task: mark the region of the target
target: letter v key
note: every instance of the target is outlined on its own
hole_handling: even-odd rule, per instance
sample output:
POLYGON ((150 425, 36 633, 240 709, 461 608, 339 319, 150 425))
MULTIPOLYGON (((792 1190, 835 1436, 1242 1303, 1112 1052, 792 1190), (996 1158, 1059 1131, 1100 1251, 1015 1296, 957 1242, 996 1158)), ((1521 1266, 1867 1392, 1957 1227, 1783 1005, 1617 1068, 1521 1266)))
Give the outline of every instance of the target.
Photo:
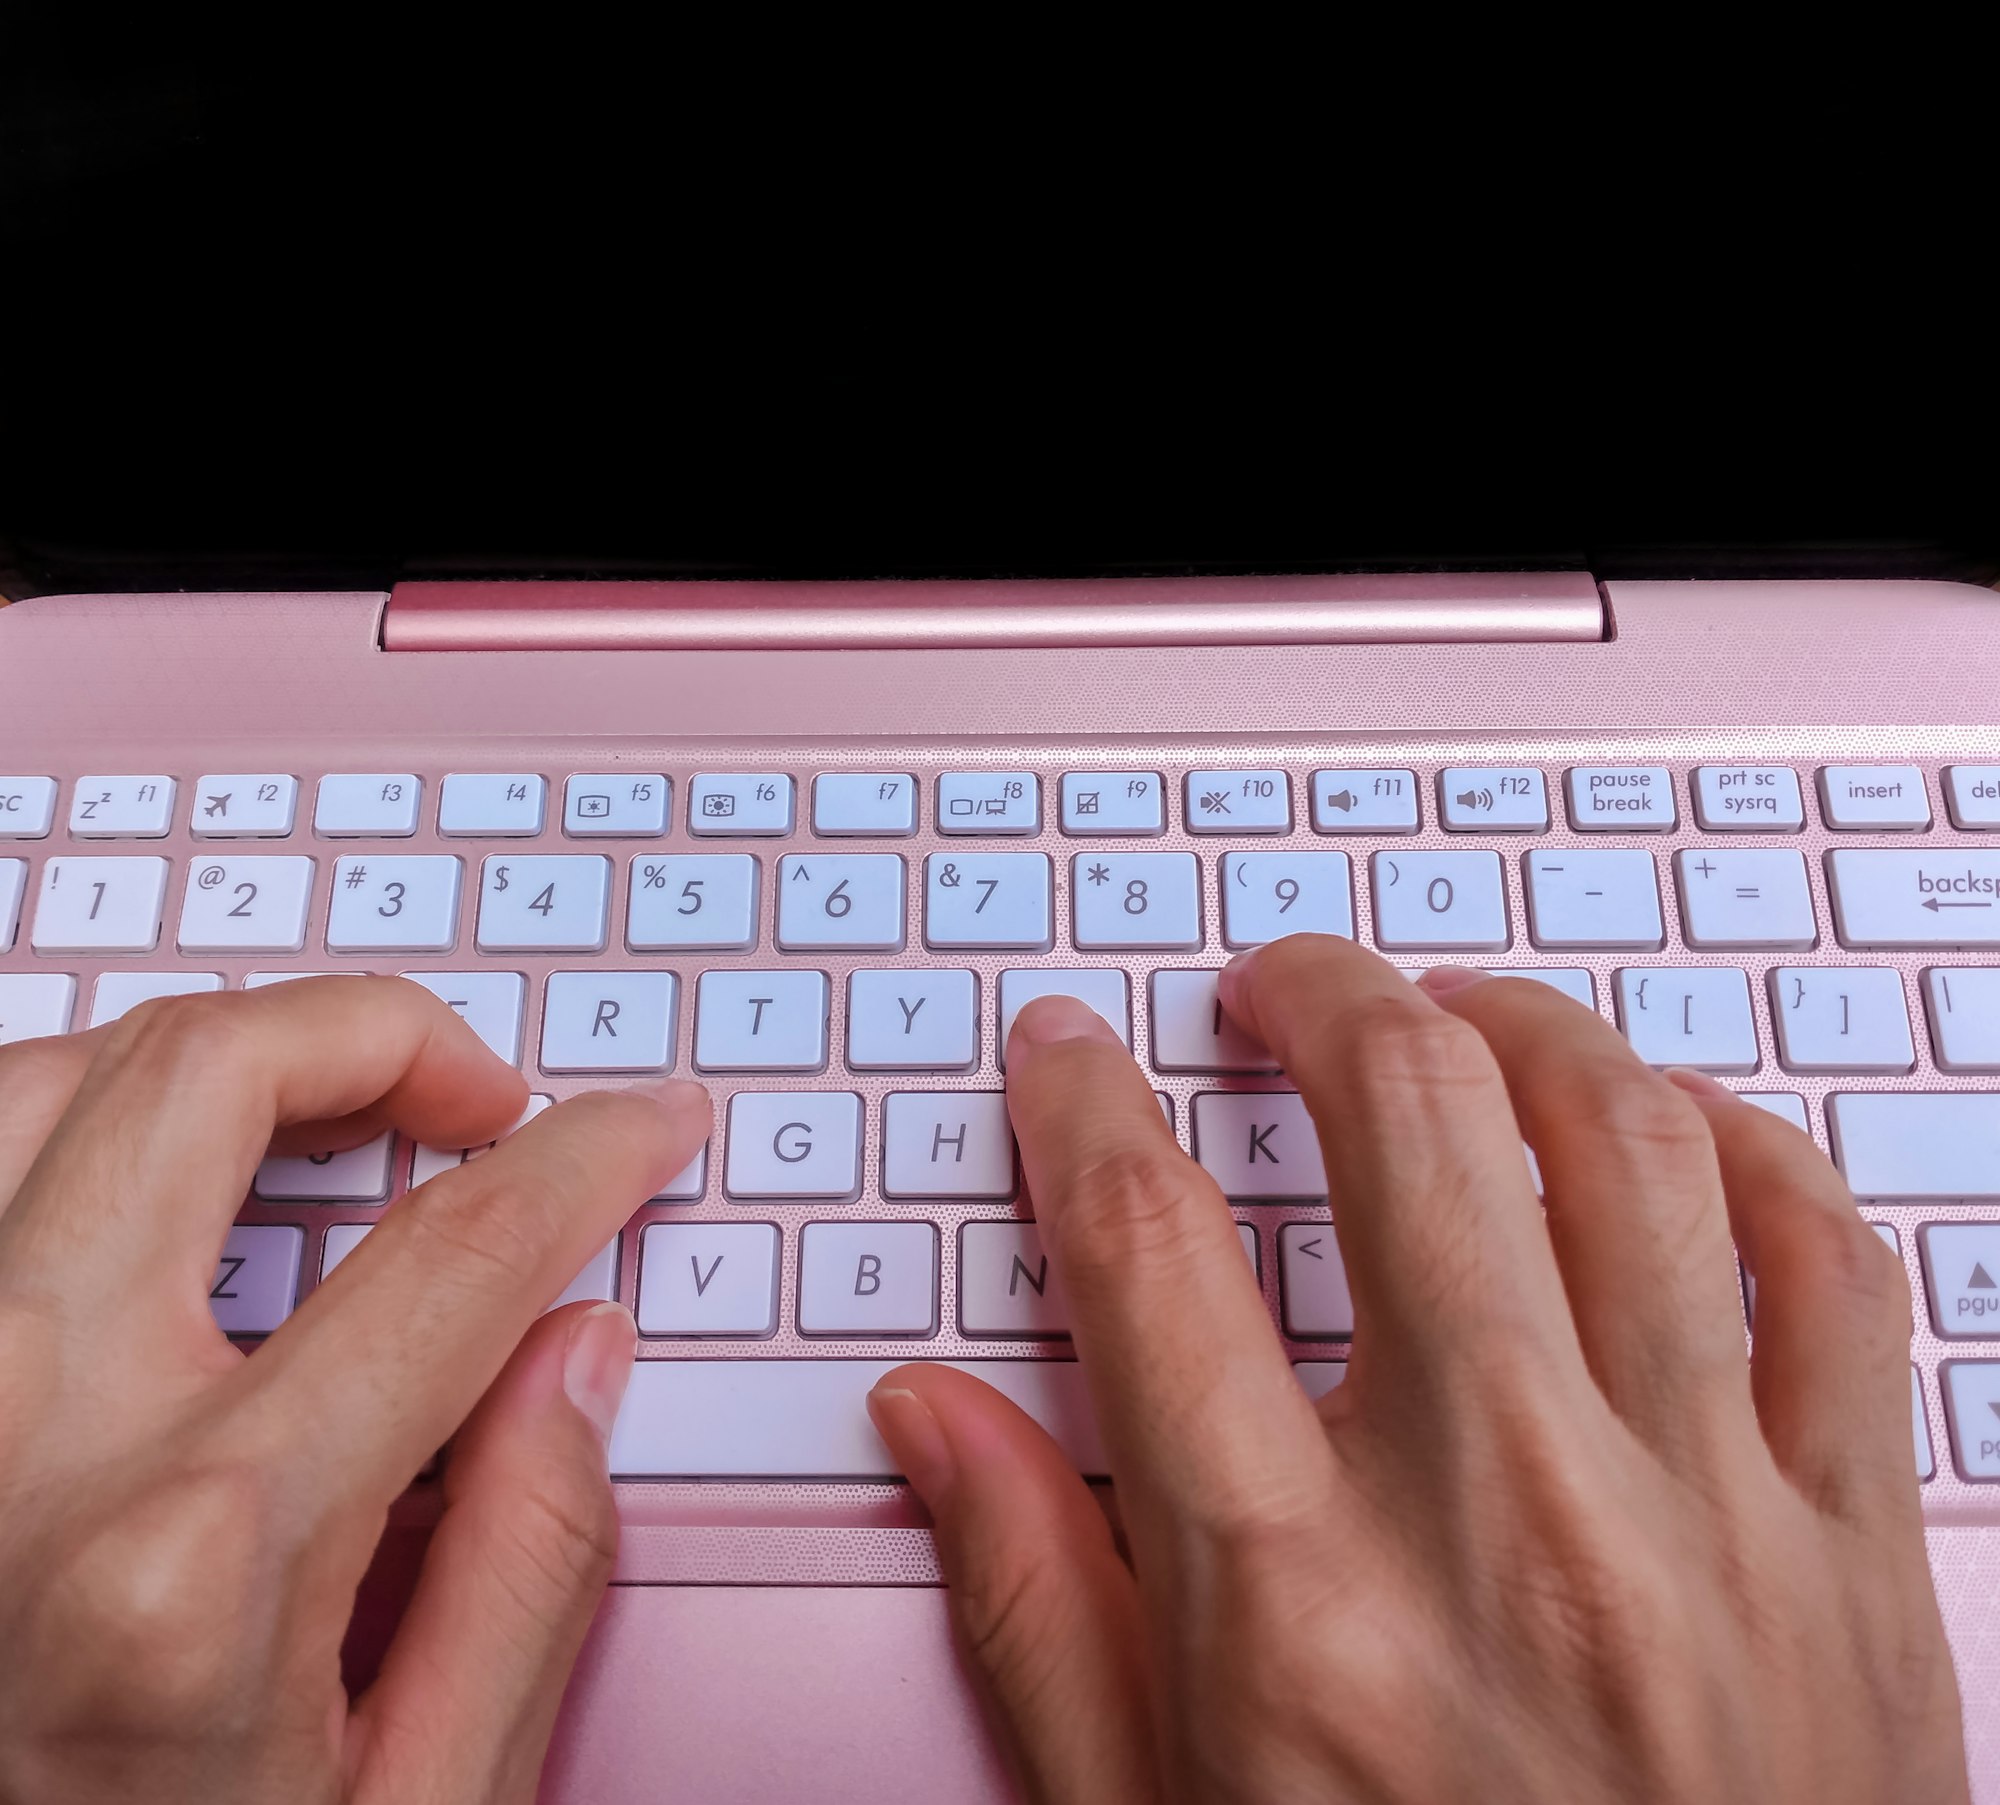
POLYGON ((690 1255, 690 1262, 698 1297, 704 1295, 709 1284, 713 1281, 725 1256, 718 1253, 712 1262, 706 1275, 701 1272, 698 1255, 690 1255))

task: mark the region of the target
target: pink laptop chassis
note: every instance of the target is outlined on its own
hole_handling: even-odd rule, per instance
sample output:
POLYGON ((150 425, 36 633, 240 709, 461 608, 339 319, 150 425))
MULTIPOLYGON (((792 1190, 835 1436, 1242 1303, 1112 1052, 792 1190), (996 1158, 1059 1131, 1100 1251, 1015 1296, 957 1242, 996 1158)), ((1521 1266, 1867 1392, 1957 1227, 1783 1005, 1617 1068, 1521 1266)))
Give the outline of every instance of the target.
MULTIPOLYGON (((1054 782, 1063 770, 1280 764, 1292 771, 1297 813, 1315 767, 1468 764, 1656 764, 1675 770, 1682 826, 1631 843, 1695 845, 1684 774, 1695 763, 1899 762, 1924 766, 1942 832, 1941 766, 2000 760, 2000 597, 1971 587, 1916 582, 1594 583, 1577 576, 1034 585, 411 585, 396 594, 65 596, 0 610, 0 771, 22 773, 258 771, 417 770, 432 787, 449 770, 660 770, 676 774, 673 849, 685 851, 685 772, 789 769, 801 786, 822 769, 914 771, 926 800, 917 837, 894 844, 913 865, 938 846, 928 809, 938 771, 974 766, 1043 773, 1045 832, 1008 848, 1077 849, 1055 829, 1054 782)), ((858 1802, 912 1795, 947 1805, 1012 1797, 955 1657, 923 1512, 893 1484, 621 1485, 621 1562, 566 1704, 543 1789, 549 1801, 858 1802)), ((1978 1210, 1870 1205, 1870 1218, 1896 1224, 1918 1304, 1911 1356, 1921 1376, 1937 1475, 1922 1489, 1931 1562, 1958 1666, 1975 1797, 2000 1802, 2000 1490, 1957 1477, 1938 1392, 1941 1359, 2000 1357, 2000 1343, 1937 1339, 1924 1309, 1915 1228, 1978 1210)), ((933 1340, 840 1343, 850 1358, 1062 1353, 1063 1344, 967 1342, 952 1309, 956 1224, 995 1208, 926 1204, 944 1247, 942 1330, 933 1340)), ((1823 1144, 1827 1089, 1995 1087, 1932 1070, 1927 1046, 1909 1077, 1818 1079, 1781 1072, 1760 1010, 1764 1066, 1744 1087, 1801 1093, 1823 1144)), ((381 1561, 387 1598, 420 1549, 428 1502, 420 1489, 399 1510, 381 1561)), ((1534 952, 1513 883, 1514 964, 1591 966, 1607 1011, 1610 973, 1631 956, 1534 952)), ((1818 855, 1832 845, 1911 845, 1908 835, 1831 835, 1813 805, 1800 835, 1822 921, 1829 919, 1818 855)), ((1187 956, 1054 954, 1063 963, 1218 964, 1223 956, 1212 920, 1205 951, 1187 956)), ((243 1220, 309 1223, 368 1218, 369 1210, 251 1204, 243 1220)), ((1310 1211, 1258 1205, 1265 1285, 1276 1304, 1276 1226, 1310 1211)), ((1847 954, 1826 943, 1811 958, 1921 970, 1939 954, 1847 954)), ((183 810, 161 850, 175 859, 170 921, 192 842, 183 810)), ((1166 1078, 1185 1140, 1188 1096, 1236 1081, 1166 1078)), ((909 1078, 840 1073, 870 1107, 909 1078)), ((756 1353, 827 1354, 787 1326, 756 1353)), ((1017 955, 950 955, 989 984, 1017 955)), ((85 997, 98 970, 142 962, 63 959, 85 997)), ((530 983, 572 958, 507 955, 530 983)), ((392 970, 411 962, 308 955, 301 963, 392 970)), ((275 960, 201 956, 231 981, 275 960)), ((351 1655, 364 1672, 385 1626, 361 1624, 351 1655)), ((1229 846, 1173 828, 1148 850, 1229 846)), ((644 1359, 700 1356, 702 1344, 646 1342, 644 1359)), ((632 1296, 639 1236, 626 1233, 619 1295, 632 1296)), ((1670 928, 1668 963, 1742 963, 1689 951, 1670 928)), ((787 1227, 829 1211, 782 1205, 757 1212, 787 1227)), ((981 1069, 949 1083, 997 1089, 990 1043, 981 1069)), ((0 971, 36 969, 24 930, 0 971)), ((1448 844, 1429 807, 1414 847, 1448 844)), ((770 961, 763 953, 699 956, 702 966, 770 961)), ((1135 1044, 1146 1032, 1144 983, 1134 980, 1135 1044)), ((440 849, 428 814, 407 852, 440 849)), ((780 1322, 795 1323, 794 1275, 786 1271, 780 1322)), ((613 946, 606 967, 658 963, 613 946)), ((1557 810, 1548 845, 1577 844, 1557 810)), ((1326 1343, 1300 1343, 1293 1358, 1328 1358, 1326 1343)), ((1379 841, 1320 841, 1362 856, 1379 841)), ((535 1077, 558 1096, 580 1081, 535 1077)), ((747 1076, 731 1089, 798 1082, 747 1076)))

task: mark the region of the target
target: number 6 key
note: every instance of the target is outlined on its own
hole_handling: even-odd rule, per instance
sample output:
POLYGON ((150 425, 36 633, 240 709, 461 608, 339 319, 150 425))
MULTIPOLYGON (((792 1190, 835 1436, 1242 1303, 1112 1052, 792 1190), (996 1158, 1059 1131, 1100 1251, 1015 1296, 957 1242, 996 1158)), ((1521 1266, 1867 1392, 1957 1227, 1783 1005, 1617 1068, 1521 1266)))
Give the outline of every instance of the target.
POLYGON ((904 941, 904 860, 895 854, 841 854, 833 855, 790 855, 781 860, 778 874, 777 945, 784 951, 857 949, 875 951, 900 951, 904 941))

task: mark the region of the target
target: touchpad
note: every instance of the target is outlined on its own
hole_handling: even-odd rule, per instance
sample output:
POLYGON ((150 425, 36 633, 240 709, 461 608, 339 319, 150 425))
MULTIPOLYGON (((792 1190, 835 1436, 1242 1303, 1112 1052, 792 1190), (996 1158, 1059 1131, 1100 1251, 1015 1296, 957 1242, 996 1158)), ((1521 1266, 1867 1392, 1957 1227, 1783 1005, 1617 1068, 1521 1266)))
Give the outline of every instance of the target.
POLYGON ((772 1805, 773 1801, 810 1800, 816 1805, 877 1805, 918 1794, 930 1805, 999 1805, 1016 1797, 993 1750, 951 1639, 944 1591, 935 1587, 867 1588, 620 1586, 609 1589, 565 1700, 546 1769, 541 1799, 560 1805, 638 1805, 642 1801, 702 1801, 702 1805, 772 1805))

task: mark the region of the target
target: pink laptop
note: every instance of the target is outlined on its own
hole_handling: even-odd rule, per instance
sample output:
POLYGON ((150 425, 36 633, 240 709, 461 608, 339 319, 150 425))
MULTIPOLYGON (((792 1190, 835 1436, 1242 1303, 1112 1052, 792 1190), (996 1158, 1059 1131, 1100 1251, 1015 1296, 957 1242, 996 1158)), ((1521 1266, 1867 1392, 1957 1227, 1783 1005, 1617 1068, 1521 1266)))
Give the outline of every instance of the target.
MULTIPOLYGON (((1105 1466, 1005 1126, 1001 1048, 1013 1012, 1050 989, 1080 995, 1126 1034, 1182 1144, 1218 1178, 1301 1386, 1338 1382, 1352 1324, 1317 1160, 1283 1076, 1216 1019, 1213 975, 1230 953, 1298 929, 1353 935, 1411 971, 1454 961, 1537 976, 1614 1021, 1649 1062, 1704 1068, 1814 1135, 1908 1271, 1911 1462, 1961 1684, 1976 1797, 2000 1799, 2000 598, 1981 586, 1887 572, 1867 578, 1653 580, 1568 570, 868 582, 406 582, 391 589, 41 595, 0 612, 0 1040, 77 1031, 162 992, 240 988, 324 970, 406 973, 444 997, 548 1099, 661 1071, 700 1077, 718 1101, 715 1139, 578 1274, 569 1296, 618 1297, 637 1312, 642 1356, 611 1447, 624 1531, 617 1575, 568 1697, 545 1780, 557 1805, 899 1798, 963 1805, 1011 1796, 950 1641, 931 1537, 861 1406, 885 1366, 914 1358, 969 1364, 1048 1425, 1087 1476, 1105 1466)), ((267 1161, 217 1261, 216 1318, 246 1342, 274 1330, 410 1185, 466 1154, 387 1140, 334 1158, 267 1161)), ((433 1500, 417 1486, 384 1544, 384 1599, 418 1553, 433 1500)), ((365 1670, 379 1609, 350 1653, 365 1670)))

